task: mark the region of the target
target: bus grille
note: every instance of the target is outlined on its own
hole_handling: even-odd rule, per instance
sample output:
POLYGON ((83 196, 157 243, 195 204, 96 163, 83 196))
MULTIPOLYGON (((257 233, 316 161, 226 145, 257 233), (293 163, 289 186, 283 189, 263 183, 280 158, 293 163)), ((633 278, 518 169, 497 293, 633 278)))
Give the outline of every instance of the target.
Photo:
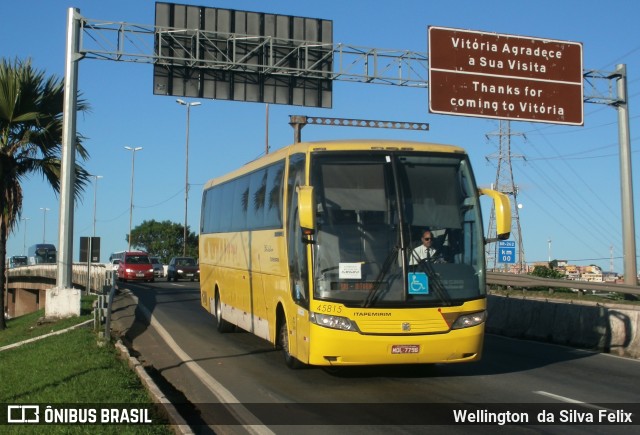
POLYGON ((383 320, 379 319, 373 320, 364 320, 358 319, 356 322, 361 332, 367 334, 422 334, 441 333, 446 332, 450 329, 443 319, 419 320, 383 320))

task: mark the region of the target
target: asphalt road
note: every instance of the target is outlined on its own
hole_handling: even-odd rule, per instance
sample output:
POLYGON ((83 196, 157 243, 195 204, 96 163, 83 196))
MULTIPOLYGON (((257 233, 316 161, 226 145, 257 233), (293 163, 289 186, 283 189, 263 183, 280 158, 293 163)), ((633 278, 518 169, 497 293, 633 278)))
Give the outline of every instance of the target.
POLYGON ((468 364, 425 366, 392 366, 351 368, 334 373, 314 367, 294 371, 286 367, 279 352, 268 343, 246 332, 221 334, 216 331, 213 319, 199 304, 199 283, 158 281, 150 284, 123 284, 114 304, 113 325, 149 370, 165 379, 173 392, 172 398, 196 433, 302 433, 424 433, 426 429, 440 433, 492 433, 504 424, 510 433, 628 433, 640 430, 640 362, 633 360, 537 342, 514 340, 487 334, 482 362, 468 364))

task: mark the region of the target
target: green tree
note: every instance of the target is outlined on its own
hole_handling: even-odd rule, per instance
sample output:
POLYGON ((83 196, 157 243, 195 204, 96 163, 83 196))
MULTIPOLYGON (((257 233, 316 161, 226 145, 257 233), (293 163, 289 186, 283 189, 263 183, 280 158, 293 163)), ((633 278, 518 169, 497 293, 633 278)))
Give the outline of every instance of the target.
MULTIPOLYGON (((5 310, 4 301, 6 273, 6 247, 8 235, 15 227, 21 216, 23 201, 23 192, 21 183, 31 175, 38 174, 59 194, 60 188, 64 93, 64 82, 54 76, 46 77, 44 72, 33 68, 30 58, 25 61, 17 59, 13 61, 2 59, 0 63, 0 258, 0 291, 0 308, 3 315, 5 310)), ((75 174, 74 196, 78 197, 89 180, 89 173, 76 163, 75 174)), ((76 141, 76 150, 79 158, 85 161, 89 155, 81 144, 82 136, 77 136, 76 141)), ((89 105, 80 99, 76 108, 80 111, 89 110, 89 105)), ((0 331, 6 328, 5 316, 0 314, 0 331)))
POLYGON ((529 274, 536 276, 544 278, 562 279, 566 276, 562 273, 549 267, 543 266, 535 266, 533 271, 529 274))
MULTIPOLYGON (((529 274, 531 275, 544 278, 556 279, 560 280, 566 278, 565 274, 561 272, 550 267, 542 266, 535 266, 533 271, 529 274)), ((552 291, 563 292, 569 292, 570 290, 564 287, 555 287, 552 291)), ((547 290, 551 291, 552 290, 544 287, 534 287, 529 290, 534 290, 543 291, 547 290)))
MULTIPOLYGON (((162 262, 166 264, 173 256, 182 256, 183 252, 184 226, 167 220, 160 222, 152 220, 144 222, 131 230, 131 245, 157 256, 159 256, 162 262)), ((198 236, 187 228, 187 238, 186 255, 194 258, 198 258, 198 236)), ((128 243, 128 234, 124 238, 128 243)))

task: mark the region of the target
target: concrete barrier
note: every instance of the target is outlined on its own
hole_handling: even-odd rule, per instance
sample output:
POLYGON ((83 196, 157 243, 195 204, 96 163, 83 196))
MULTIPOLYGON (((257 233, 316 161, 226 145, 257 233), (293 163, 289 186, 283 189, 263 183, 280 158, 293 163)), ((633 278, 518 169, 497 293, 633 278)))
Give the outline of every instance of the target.
POLYGON ((640 307, 613 303, 600 303, 584 301, 574 301, 494 295, 488 295, 488 317, 486 327, 487 332, 515 338, 522 338, 548 342, 640 359, 640 334, 637 333, 640 320, 640 307))
POLYGON ((81 312, 81 290, 70 288, 56 288, 58 287, 46 290, 45 317, 50 318, 65 318, 73 316, 79 316, 81 312))

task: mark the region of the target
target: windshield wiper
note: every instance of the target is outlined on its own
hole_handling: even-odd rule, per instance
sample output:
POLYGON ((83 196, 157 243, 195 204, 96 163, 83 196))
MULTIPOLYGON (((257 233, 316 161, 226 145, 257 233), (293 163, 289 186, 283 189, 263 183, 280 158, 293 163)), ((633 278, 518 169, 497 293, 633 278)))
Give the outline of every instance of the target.
POLYGON ((425 261, 423 260, 418 263, 418 268, 426 273, 429 280, 430 286, 434 291, 443 303, 445 305, 451 306, 452 302, 451 298, 446 288, 442 283, 438 274, 434 269, 432 262, 425 261))
POLYGON ((398 247, 396 245, 391 251, 385 260, 381 269, 377 277, 374 282, 374 285, 368 296, 365 299, 362 304, 363 307, 368 307, 372 306, 375 301, 381 296, 381 291, 380 291, 383 280, 387 274, 391 266, 397 258, 398 247))

